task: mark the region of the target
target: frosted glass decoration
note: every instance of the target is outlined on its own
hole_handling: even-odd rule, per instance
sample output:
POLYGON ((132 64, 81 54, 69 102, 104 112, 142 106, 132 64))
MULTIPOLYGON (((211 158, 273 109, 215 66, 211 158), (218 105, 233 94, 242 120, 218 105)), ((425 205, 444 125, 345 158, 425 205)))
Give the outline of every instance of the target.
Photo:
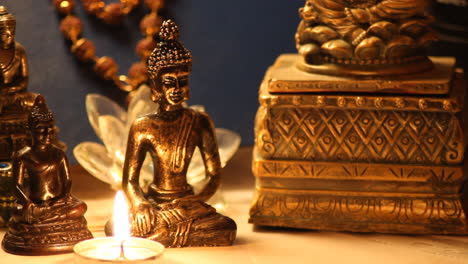
MULTIPOLYGON (((125 156, 126 147, 129 130, 133 120, 140 116, 158 111, 158 105, 150 100, 150 88, 145 85, 139 88, 133 96, 129 104, 128 111, 126 111, 113 101, 103 96, 96 94, 89 94, 86 98, 86 109, 90 123, 98 137, 100 138, 103 144, 92 142, 83 142, 79 144, 74 148, 73 152, 80 165, 96 178, 111 185, 115 189, 120 188, 122 180, 122 172, 125 156)), ((216 132, 219 150, 222 166, 224 167, 238 149, 241 140, 238 134, 229 130, 220 128, 216 128, 216 132)), ((199 192, 207 182, 203 161, 198 148, 194 154, 187 175, 188 183, 194 187, 195 193, 199 192)), ((140 173, 140 183, 145 191, 152 180, 153 170, 153 165, 148 153, 140 173)), ((208 202, 217 209, 222 211, 225 207, 225 203, 222 194, 218 191, 208 202)), ((204 111, 204 107, 198 105, 190 107, 198 111, 204 111)))

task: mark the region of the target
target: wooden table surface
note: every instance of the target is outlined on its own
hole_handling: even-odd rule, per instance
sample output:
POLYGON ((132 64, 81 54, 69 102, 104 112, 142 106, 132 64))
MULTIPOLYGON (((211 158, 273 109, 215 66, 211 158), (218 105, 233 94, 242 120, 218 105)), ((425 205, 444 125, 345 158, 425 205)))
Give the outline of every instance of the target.
MULTIPOLYGON (((408 236, 373 234, 361 234, 255 227, 247 223, 249 205, 251 201, 254 187, 254 180, 250 170, 251 148, 241 148, 224 171, 223 186, 224 194, 229 205, 226 214, 234 219, 238 226, 237 238, 233 247, 166 249, 162 257, 154 262, 169 264, 198 263, 228 264, 232 263, 253 264, 259 264, 326 263, 376 263, 380 264, 391 263, 404 263, 431 264, 448 263, 453 264, 468 263, 468 237, 460 236, 408 236)), ((73 180, 73 193, 88 204, 88 211, 86 215, 91 230, 96 237, 103 236, 102 228, 111 213, 115 191, 86 173, 80 166, 72 166, 73 180)), ((73 264, 73 254, 37 257, 15 256, 0 250, 0 264, 22 263, 73 264)), ((5 230, 1 230, 2 238, 5 230)))

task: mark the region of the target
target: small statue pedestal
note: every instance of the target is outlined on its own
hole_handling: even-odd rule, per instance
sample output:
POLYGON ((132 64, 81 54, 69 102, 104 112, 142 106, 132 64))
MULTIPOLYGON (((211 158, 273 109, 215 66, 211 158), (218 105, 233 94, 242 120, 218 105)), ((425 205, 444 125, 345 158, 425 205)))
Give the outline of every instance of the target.
POLYGON ((78 242, 92 238, 92 235, 87 227, 87 222, 83 216, 75 219, 71 219, 59 222, 38 224, 32 225, 24 223, 15 223, 15 226, 9 229, 4 238, 2 244, 4 250, 13 254, 28 255, 44 255, 70 253, 78 242))
POLYGON ((455 61, 450 58, 431 58, 435 68, 425 73, 393 77, 341 77, 307 73, 297 69, 303 57, 289 54, 282 55, 268 71, 260 88, 260 106, 256 119, 256 141, 253 163, 253 171, 257 181, 256 194, 250 212, 249 222, 258 225, 342 231, 420 234, 468 234, 466 214, 468 202, 463 199, 463 189, 466 179, 463 167, 464 161, 465 138, 462 122, 466 86, 461 71, 454 68, 455 61))

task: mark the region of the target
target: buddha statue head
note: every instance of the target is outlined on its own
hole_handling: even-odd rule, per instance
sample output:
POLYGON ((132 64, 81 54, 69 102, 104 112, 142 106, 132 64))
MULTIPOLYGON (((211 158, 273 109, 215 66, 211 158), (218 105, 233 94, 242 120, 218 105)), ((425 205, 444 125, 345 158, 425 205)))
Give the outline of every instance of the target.
POLYGON ((12 47, 14 44, 15 40, 14 40, 16 24, 16 21, 13 15, 7 11, 7 10, 4 6, 0 6, 0 48, 4 49, 8 49, 12 47))
POLYGON ((46 104, 43 96, 39 95, 36 98, 30 114, 28 122, 31 132, 33 141, 33 145, 41 146, 45 146, 49 145, 53 142, 55 133, 54 118, 52 112, 48 108, 46 104))
POLYGON ((158 102, 162 105, 176 106, 180 105, 189 98, 189 88, 188 81, 191 70, 192 57, 190 52, 179 42, 179 33, 178 26, 171 20, 167 20, 163 22, 159 35, 159 43, 152 53, 148 61, 149 75, 152 93, 151 97, 154 102, 158 102))

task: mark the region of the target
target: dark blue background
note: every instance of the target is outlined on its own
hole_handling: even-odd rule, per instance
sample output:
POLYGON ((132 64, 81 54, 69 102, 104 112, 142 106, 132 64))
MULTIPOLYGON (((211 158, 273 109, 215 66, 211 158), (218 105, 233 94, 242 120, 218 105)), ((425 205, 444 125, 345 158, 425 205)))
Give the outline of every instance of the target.
MULTIPOLYGON (((217 126, 227 128, 241 133, 243 146, 253 144, 253 125, 257 104, 258 87, 265 71, 280 53, 295 52, 294 35, 299 20, 297 9, 304 4, 304 0, 239 0, 235 1, 205 0, 168 0, 166 17, 172 17, 179 25, 184 45, 193 53, 193 73, 191 77, 191 98, 188 104, 203 104, 217 126)), ((4 5, 17 17, 17 29, 16 40, 25 47, 29 58, 30 70, 29 90, 45 95, 49 105, 56 114, 57 123, 61 130, 59 137, 69 145, 68 155, 71 160, 75 163, 71 150, 77 144, 83 141, 98 141, 87 119, 84 104, 86 93, 99 93, 115 99, 123 103, 126 96, 110 83, 101 80, 95 76, 90 66, 77 62, 69 50, 69 46, 58 29, 60 20, 50 0, 1 0, 0 4, 4 5)), ((96 43, 98 56, 111 56, 119 63, 121 75, 126 73, 130 65, 138 59, 134 51, 135 45, 141 37, 138 25, 141 18, 148 11, 142 4, 130 15, 122 27, 110 27, 89 16, 85 13, 79 0, 76 0, 76 13, 84 23, 84 36, 96 43)))

